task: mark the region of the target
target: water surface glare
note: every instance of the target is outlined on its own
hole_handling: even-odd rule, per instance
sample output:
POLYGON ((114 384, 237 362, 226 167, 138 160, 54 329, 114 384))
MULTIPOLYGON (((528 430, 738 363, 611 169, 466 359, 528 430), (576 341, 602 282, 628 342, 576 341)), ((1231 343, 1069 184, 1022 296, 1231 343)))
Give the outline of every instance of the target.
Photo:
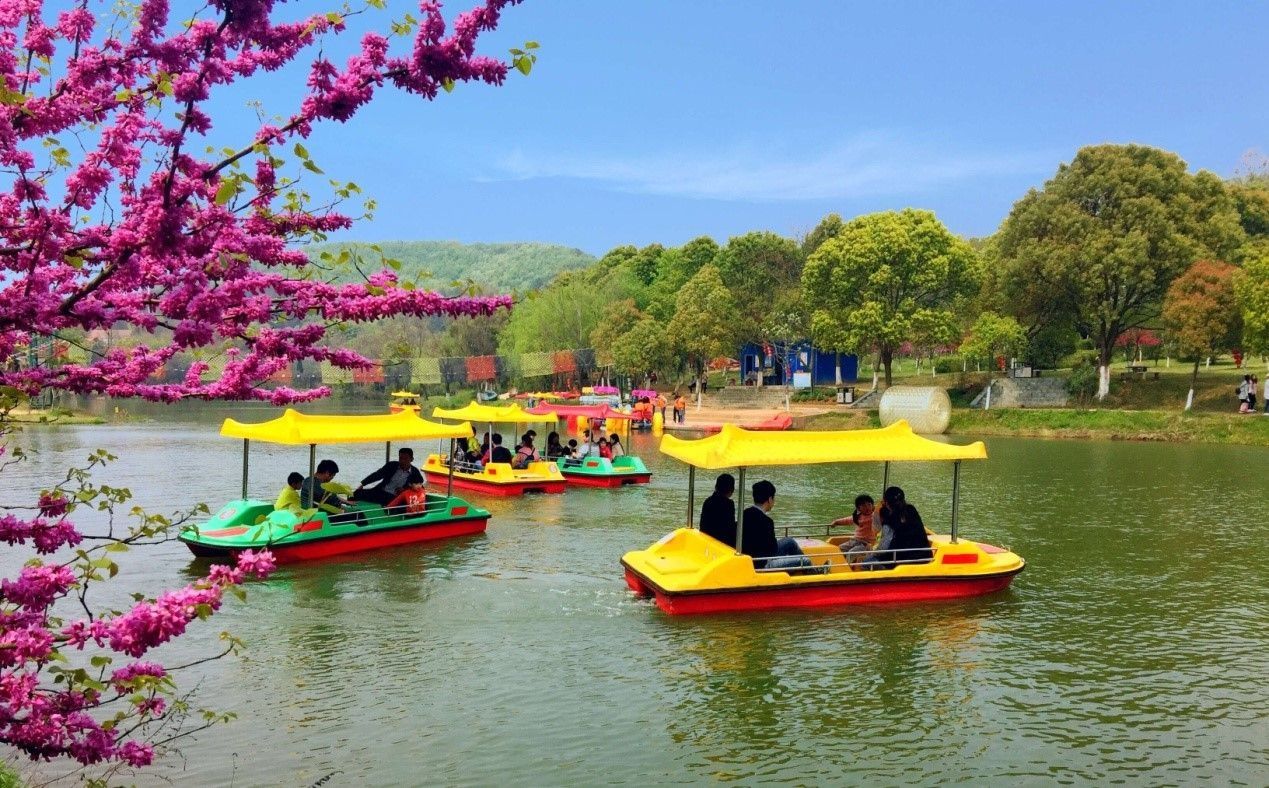
MULTIPOLYGON (((961 511, 963 534, 1016 549, 1030 564, 1008 592, 964 602, 674 619, 626 592, 617 559, 679 525, 685 511, 685 468, 656 454, 651 437, 638 436, 633 443, 655 473, 651 486, 503 500, 466 496, 494 512, 487 535, 287 567, 252 587, 248 604, 233 603, 159 655, 170 663, 211 652, 226 628, 249 642, 248 653, 203 667, 197 697, 206 705, 238 712, 238 721, 195 736, 140 783, 171 779, 206 785, 307 785, 331 774, 329 785, 682 783, 687 782, 930 782, 1187 784, 1206 781, 1264 785, 1269 769, 1269 571, 1260 555, 1267 531, 1269 450, 1259 448, 991 439, 986 463, 965 463, 961 511)), ((4 474, 4 498, 11 503, 99 445, 121 455, 98 480, 131 488, 142 506, 168 511, 199 500, 217 506, 239 490, 241 443, 218 437, 212 424, 181 423, 30 430, 20 438, 39 455, 4 474)), ((870 465, 751 470, 777 484, 776 523, 804 531, 847 513, 856 492, 880 493, 881 468, 870 465)), ((127 553, 115 592, 159 590, 188 582, 207 568, 174 543, 127 553)), ((935 530, 946 531, 950 515, 950 466, 894 466, 892 476, 935 530)), ((252 451, 252 494, 272 498, 289 470, 307 470, 307 449, 259 446, 252 451)), ((330 449, 351 485, 383 461, 382 445, 330 449)), ((698 500, 713 482, 699 479, 698 500)), ((12 573, 12 551, 0 567, 12 573)))

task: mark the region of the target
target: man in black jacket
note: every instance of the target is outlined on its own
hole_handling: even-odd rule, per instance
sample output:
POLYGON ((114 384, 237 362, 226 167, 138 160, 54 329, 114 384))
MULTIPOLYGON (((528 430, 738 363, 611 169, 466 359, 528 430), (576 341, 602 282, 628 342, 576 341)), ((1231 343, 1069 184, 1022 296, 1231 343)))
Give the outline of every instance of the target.
POLYGON ((411 448, 401 448, 398 453, 398 462, 387 462, 383 467, 364 478, 351 497, 354 500, 377 503, 382 506, 388 503, 410 484, 425 482, 421 473, 413 464, 414 455, 411 448), (366 485, 376 484, 380 486, 367 489, 366 485))
POLYGON ((704 500, 700 513, 699 528, 701 532, 729 546, 734 547, 736 528, 735 503, 731 500, 735 489, 735 478, 730 474, 724 473, 717 478, 713 494, 704 500))
POLYGON ((777 539, 773 520, 767 515, 774 506, 775 488, 771 482, 764 480, 754 484, 752 490, 754 504, 743 512, 741 552, 754 558, 755 569, 791 569, 809 567, 812 563, 803 554, 796 540, 788 537, 777 539))

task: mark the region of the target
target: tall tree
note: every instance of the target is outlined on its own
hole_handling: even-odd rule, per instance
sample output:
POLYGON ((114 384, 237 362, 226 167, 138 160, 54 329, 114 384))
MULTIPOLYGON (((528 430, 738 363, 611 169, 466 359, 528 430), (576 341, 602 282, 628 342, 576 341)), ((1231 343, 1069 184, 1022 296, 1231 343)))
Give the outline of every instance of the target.
POLYGON ((821 220, 802 242, 802 251, 804 256, 809 258, 824 242, 840 233, 845 224, 841 216, 836 213, 830 213, 821 220))
POLYGON ((936 325, 955 327, 954 302, 971 294, 977 287, 973 278, 975 254, 964 241, 950 233, 930 211, 908 210, 865 215, 848 222, 837 236, 826 241, 808 261, 802 276, 803 299, 811 314, 812 330, 818 346, 839 352, 867 352, 876 347, 885 371, 885 385, 892 385, 892 357, 901 344, 918 338, 918 332, 931 332, 936 325))
POLYGON ((673 365, 674 359, 673 347, 664 326, 650 316, 644 316, 637 323, 621 336, 621 340, 612 348, 612 360, 617 370, 631 375, 633 379, 639 379, 652 370, 667 370, 673 365))
POLYGON ((790 239, 768 232, 751 232, 731 239, 717 255, 715 264, 724 284, 729 288, 736 303, 738 312, 734 317, 737 327, 738 338, 743 341, 759 341, 768 339, 763 330, 765 320, 780 293, 797 288, 804 260, 798 245, 790 239))
POLYGON ((1080 332, 1092 340, 1099 356, 1098 398, 1109 393, 1109 367, 1116 339, 1126 330, 1144 325, 1158 317, 1165 289, 1193 262, 1202 257, 1228 259, 1245 239, 1236 205, 1219 178, 1209 173, 1190 174, 1181 158, 1167 152, 1138 145, 1104 145, 1082 148, 1070 164, 1064 164, 1041 190, 1032 190, 1014 206, 995 239, 1008 303, 1016 305, 1011 313, 1030 328, 1070 316, 1080 332))
POLYGON ((603 310, 599 322, 590 335, 591 346, 595 349, 599 362, 604 365, 616 364, 616 356, 619 349, 626 340, 626 334, 646 316, 636 306, 633 299, 624 299, 608 304, 603 310))
POLYGON ((1021 353, 1026 346, 1026 333, 1014 318, 989 312, 984 312, 978 316, 960 348, 962 353, 971 358, 986 359, 991 362, 989 369, 995 367, 995 359, 999 356, 1009 356, 1021 353))
POLYGON ((1229 350, 1237 343, 1242 329, 1242 319, 1234 289, 1234 278, 1238 268, 1221 261, 1199 260, 1192 265, 1169 286, 1162 306, 1162 318, 1181 354, 1194 355, 1194 366, 1184 410, 1189 411, 1192 406, 1196 381, 1202 359, 1221 351, 1229 350))
POLYGON ((676 312, 666 332, 673 350, 686 359, 696 377, 697 402, 699 407, 702 384, 709 361, 716 357, 728 355, 734 352, 737 339, 734 320, 736 309, 735 301, 716 267, 707 265, 688 281, 678 296, 676 312))
POLYGON ((1269 356, 1269 249, 1257 256, 1247 259, 1242 268, 1234 277, 1234 286, 1243 322, 1242 347, 1245 352, 1269 356))

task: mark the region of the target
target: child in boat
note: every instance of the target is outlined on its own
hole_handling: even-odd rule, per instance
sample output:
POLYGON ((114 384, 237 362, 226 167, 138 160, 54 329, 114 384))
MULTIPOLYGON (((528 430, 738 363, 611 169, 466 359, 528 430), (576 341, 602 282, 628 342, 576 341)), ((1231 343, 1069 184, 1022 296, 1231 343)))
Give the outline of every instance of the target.
POLYGON ((304 480, 303 475, 297 472, 292 472, 288 475, 286 485, 279 494, 275 502, 274 509, 280 511, 291 511, 298 514, 302 509, 300 494, 300 490, 304 480))
POLYGON ((624 447, 619 438, 618 434, 614 433, 609 436, 609 446, 612 459, 626 454, 624 447))
POLYGON ((420 481, 415 481, 388 503, 385 508, 390 514, 398 514, 402 513, 400 509, 393 510, 397 507, 404 507, 404 513, 408 515, 416 515, 421 514, 425 511, 426 501, 426 492, 424 483, 420 481))
POLYGON ((832 522, 833 526, 855 525, 854 537, 840 545, 840 549, 846 556, 848 563, 854 565, 863 559, 867 553, 873 549, 880 526, 880 515, 876 509, 874 499, 866 493, 855 498, 855 508, 852 516, 837 519, 832 522))
POLYGON ((607 439, 600 436, 598 444, 598 453, 600 458, 609 459, 611 460, 613 455, 607 439))
POLYGON ((565 464, 569 466, 575 466, 580 464, 580 455, 577 439, 569 439, 567 446, 566 460, 565 464))

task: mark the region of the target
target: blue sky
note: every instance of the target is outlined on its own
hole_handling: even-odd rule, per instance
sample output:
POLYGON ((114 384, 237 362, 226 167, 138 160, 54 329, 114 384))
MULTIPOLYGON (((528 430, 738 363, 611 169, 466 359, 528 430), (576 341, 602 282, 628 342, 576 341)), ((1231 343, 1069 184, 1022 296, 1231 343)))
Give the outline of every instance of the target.
POLYGON ((541 43, 540 60, 529 78, 514 75, 502 89, 468 84, 432 103, 388 93, 346 127, 322 127, 308 147, 330 175, 354 179, 379 201, 378 216, 346 236, 366 240, 549 241, 600 253, 621 243, 674 245, 704 234, 720 239, 759 228, 793 236, 808 231, 828 211, 849 216, 910 206, 933 209, 953 231, 968 235, 990 234, 1025 190, 1040 185, 1083 144, 1136 141, 1176 151, 1192 166, 1230 175, 1248 150, 1269 151, 1268 5, 1228 3, 744 2, 530 0, 506 12, 502 27, 483 47, 496 55, 530 38, 541 43))

